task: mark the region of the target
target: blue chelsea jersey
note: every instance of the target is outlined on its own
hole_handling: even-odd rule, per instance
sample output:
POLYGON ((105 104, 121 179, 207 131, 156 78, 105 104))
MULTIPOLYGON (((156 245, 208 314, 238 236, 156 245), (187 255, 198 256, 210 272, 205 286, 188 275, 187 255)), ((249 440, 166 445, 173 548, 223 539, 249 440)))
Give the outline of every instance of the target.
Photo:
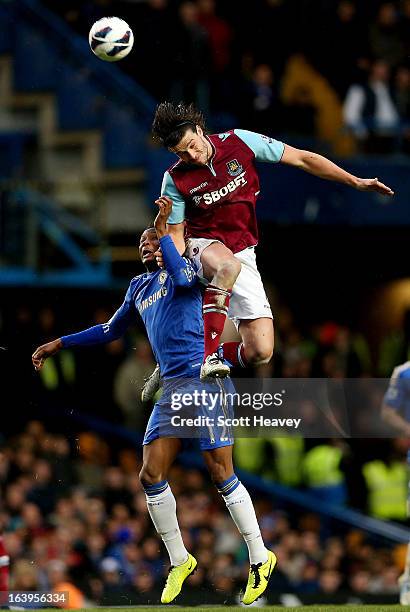
MULTIPOLYGON (((155 357, 160 366, 162 378, 178 376, 188 376, 197 375, 203 359, 204 349, 204 336, 202 312, 202 296, 198 281, 194 286, 182 287, 174 284, 166 270, 159 270, 155 272, 142 274, 131 281, 124 304, 129 300, 133 307, 140 315, 145 325, 148 337, 155 357)), ((186 268, 186 270, 192 273, 192 268, 186 268)))
POLYGON ((389 406, 397 410, 406 420, 410 422, 410 361, 398 366, 394 370, 390 380, 389 387, 384 398, 384 403, 389 406))
POLYGON ((131 324, 135 324, 139 312, 145 325, 150 344, 156 359, 159 364, 162 378, 197 376, 203 359, 204 351, 204 336, 202 312, 202 297, 199 281, 193 263, 179 255, 169 234, 159 240, 163 256, 165 269, 159 269, 154 272, 147 272, 132 279, 122 304, 109 321, 61 338, 63 348, 107 343, 121 337, 131 324))

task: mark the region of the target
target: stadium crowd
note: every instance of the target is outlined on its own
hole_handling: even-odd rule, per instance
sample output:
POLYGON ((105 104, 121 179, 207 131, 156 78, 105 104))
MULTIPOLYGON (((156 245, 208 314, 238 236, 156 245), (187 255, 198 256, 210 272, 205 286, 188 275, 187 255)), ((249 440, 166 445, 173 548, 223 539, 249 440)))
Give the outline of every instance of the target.
MULTIPOLYGON (((114 446, 94 432, 80 432, 70 435, 48 431, 40 421, 31 420, 22 432, 1 443, 0 467, 1 503, 0 517, 6 547, 11 559, 11 589, 35 591, 53 590, 69 592, 72 607, 80 607, 88 601, 101 604, 157 603, 167 566, 163 550, 153 530, 146 508, 145 496, 137 477, 140 458, 130 444, 114 446)), ((289 592, 324 600, 346 592, 359 598, 369 594, 397 594, 397 580, 403 564, 404 547, 383 546, 368 540, 364 533, 357 530, 336 530, 313 514, 299 514, 284 507, 275 506, 270 499, 256 496, 256 506, 264 539, 276 552, 280 560, 279 570, 273 576, 272 592, 289 592)), ((199 562, 199 569, 188 581, 189 586, 184 591, 184 602, 218 603, 234 601, 247 576, 247 555, 245 547, 216 491, 199 470, 174 466, 170 480, 178 501, 179 517, 184 540, 199 562)))
MULTIPOLYGON (((33 347, 64 332, 84 327, 88 301, 84 300, 81 313, 63 302, 33 310, 20 303, 2 312, 1 357, 7 395, 19 409, 5 424, 0 456, 1 522, 11 560, 11 583, 13 590, 69 590, 72 602, 91 601, 100 604, 157 603, 166 567, 165 556, 147 515, 144 493, 137 479, 141 451, 135 431, 143 431, 151 407, 139 401, 139 388, 145 375, 153 369, 153 359, 145 338, 130 336, 104 347, 62 352, 47 361, 40 375, 33 372, 30 357, 33 347), (133 440, 117 437, 127 431, 133 440), (105 423, 105 434, 95 432, 105 423), (92 419, 86 426, 80 418, 92 419)), ((236 466, 272 481, 305 490, 330 503, 349 504, 380 518, 406 521, 407 474, 406 457, 408 445, 406 440, 347 440, 285 439, 239 439, 235 452, 236 466), (383 495, 389 486, 389 503, 383 495)), ((342 596, 366 597, 397 592, 397 578, 405 560, 403 547, 384 546, 359 531, 346 531, 328 519, 296 512, 294 508, 256 495, 256 503, 265 541, 277 551, 281 564, 273 579, 272 593, 290 592, 328 602, 342 596)), ((247 573, 247 552, 215 490, 199 470, 175 466, 170 480, 178 500, 181 525, 188 549, 196 554, 201 567, 191 579, 183 600, 188 603, 206 599, 211 603, 234 601, 247 573)), ((371 373, 374 368, 365 338, 344 326, 331 323, 316 326, 310 335, 302 334, 285 308, 278 319, 278 347, 274 367, 259 374, 298 377, 313 375, 337 378, 371 373)), ((89 323, 106 321, 113 310, 107 305, 90 316, 89 323)))
MULTIPOLYGON (((135 36, 135 51, 121 66, 158 99, 192 100, 210 117, 213 129, 239 122, 241 126, 272 135, 285 135, 295 139, 315 137, 327 141, 325 124, 332 122, 355 138, 358 150, 369 152, 410 152, 410 87, 409 40, 410 0, 379 1, 329 0, 307 0, 295 4, 290 0, 256 0, 250 12, 245 4, 236 5, 233 11, 230 3, 211 0, 186 0, 179 2, 168 0, 120 0, 94 0, 86 2, 62 1, 57 3, 44 0, 46 5, 64 17, 67 22, 85 37, 92 22, 106 14, 115 14, 125 18, 132 26, 135 36)), ((333 140, 341 134, 332 134, 333 140)))

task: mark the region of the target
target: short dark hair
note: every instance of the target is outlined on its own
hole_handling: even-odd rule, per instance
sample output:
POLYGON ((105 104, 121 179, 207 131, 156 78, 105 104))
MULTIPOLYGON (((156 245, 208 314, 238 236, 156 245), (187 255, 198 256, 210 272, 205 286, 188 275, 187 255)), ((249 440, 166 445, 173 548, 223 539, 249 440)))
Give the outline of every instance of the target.
POLYGON ((206 131, 205 120, 203 115, 192 103, 187 105, 181 102, 178 105, 171 102, 162 102, 157 106, 152 127, 152 131, 154 138, 167 148, 171 148, 177 145, 189 128, 196 132, 196 125, 200 126, 203 131, 206 131))
POLYGON ((153 222, 143 229, 136 241, 137 247, 140 243, 141 239, 141 237, 145 232, 150 231, 156 231, 153 222))

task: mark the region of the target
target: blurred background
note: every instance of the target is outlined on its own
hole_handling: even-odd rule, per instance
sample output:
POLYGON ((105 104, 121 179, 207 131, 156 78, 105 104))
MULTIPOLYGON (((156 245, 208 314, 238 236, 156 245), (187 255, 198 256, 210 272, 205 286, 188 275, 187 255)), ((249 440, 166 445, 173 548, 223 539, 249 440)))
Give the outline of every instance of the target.
MULTIPOLYGON (((163 99, 194 101, 206 114, 210 132, 239 127, 265 133, 292 145, 323 153, 360 177, 378 177, 397 192, 393 200, 354 191, 283 166, 260 165, 262 194, 257 206, 260 225, 259 265, 275 314, 276 344, 274 361, 258 375, 285 377, 389 377, 394 367, 410 357, 410 281, 408 261, 408 234, 410 222, 410 1, 254 0, 251 5, 225 1, 0 0, 0 352, 3 418, 0 463, 1 502, 0 521, 11 562, 11 586, 16 590, 41 590, 67 584, 78 607, 89 601, 99 604, 158 603, 166 562, 147 515, 144 495, 137 481, 141 435, 151 407, 140 403, 138 389, 155 364, 139 323, 126 337, 102 348, 64 352, 49 360, 39 376, 32 371, 30 356, 37 344, 109 319, 122 300, 130 278, 143 271, 135 244, 154 215, 153 199, 158 195, 163 172, 175 158, 152 143, 150 127, 156 103, 163 99), (105 64, 92 55, 86 38, 94 20, 112 13, 128 21, 135 34, 134 51, 118 64, 105 64)), ((402 571, 409 532, 406 524, 407 440, 311 440, 279 438, 238 442, 235 456, 244 481, 253 490, 265 538, 282 559, 269 596, 271 602, 398 601, 398 576, 402 571), (377 495, 388 483, 394 504, 377 495), (376 463, 383 468, 376 485, 370 474, 376 463), (328 463, 337 466, 316 477, 316 467, 328 463), (323 503, 318 505, 316 487, 327 490, 323 503), (341 504, 340 512, 332 511, 331 502, 341 504)), ((246 550, 194 455, 187 451, 171 475, 187 546, 199 557, 201 567, 186 590, 185 603, 234 601, 247 573, 246 550)))

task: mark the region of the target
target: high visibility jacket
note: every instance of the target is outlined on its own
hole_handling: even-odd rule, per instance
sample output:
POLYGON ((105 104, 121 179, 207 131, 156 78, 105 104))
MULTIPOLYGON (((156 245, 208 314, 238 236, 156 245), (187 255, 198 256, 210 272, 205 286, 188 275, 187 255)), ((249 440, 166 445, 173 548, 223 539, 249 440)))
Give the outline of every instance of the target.
POLYGON ((275 452, 275 478, 282 484, 289 486, 297 486, 301 483, 302 477, 302 466, 304 447, 304 442, 303 438, 297 437, 277 437, 269 440, 274 448, 275 452))
POLYGON ((338 448, 328 445, 320 445, 311 449, 305 456, 303 464, 303 470, 307 486, 312 487, 321 487, 338 485, 344 482, 344 476, 339 467, 342 456, 342 451, 338 448))
POLYGON ((265 461, 265 440, 261 438, 236 438, 234 445, 234 455, 235 465, 239 468, 254 473, 258 473, 263 470, 265 461))
POLYGON ((408 469, 405 464, 398 462, 394 462, 389 465, 380 460, 375 460, 365 464, 362 469, 368 490, 368 509, 371 516, 382 519, 393 519, 402 520, 406 519, 407 513, 406 506, 407 498, 408 476, 408 469))
POLYGON ((65 384, 74 384, 76 374, 75 369, 75 360, 72 352, 68 350, 65 350, 58 354, 48 358, 44 363, 43 367, 40 372, 40 376, 44 386, 47 390, 52 391, 56 390, 60 384, 60 376, 65 384))

